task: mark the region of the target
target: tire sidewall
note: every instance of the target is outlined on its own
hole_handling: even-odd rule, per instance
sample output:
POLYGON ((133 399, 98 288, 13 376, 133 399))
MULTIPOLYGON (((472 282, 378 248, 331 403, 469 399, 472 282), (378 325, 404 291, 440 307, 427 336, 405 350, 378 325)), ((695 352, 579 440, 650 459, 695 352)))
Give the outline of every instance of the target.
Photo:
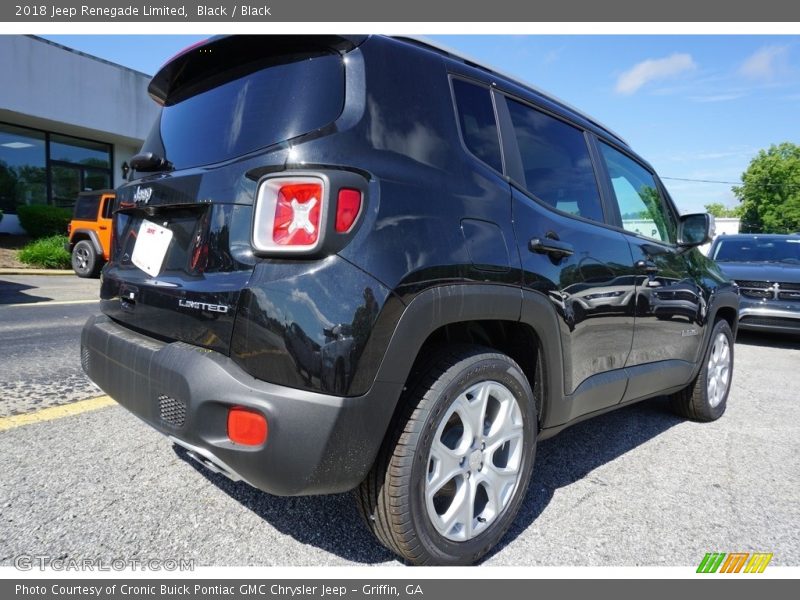
POLYGON ((438 564, 472 564, 497 544, 513 521, 525 496, 532 470, 535 454, 537 426, 535 404, 530 386, 518 367, 513 363, 497 357, 477 357, 474 361, 461 370, 433 403, 421 429, 419 442, 415 450, 409 488, 410 492, 411 518, 420 542, 438 564), (523 418, 523 452, 520 478, 511 500, 501 514, 489 528, 474 538, 464 542, 455 542, 447 539, 438 533, 429 519, 424 494, 430 448, 441 420, 454 400, 469 387, 486 380, 494 380, 507 387, 519 403, 523 418))
POLYGON ((74 246, 71 259, 72 268, 79 277, 90 277, 96 272, 98 258, 94 249, 90 243, 85 240, 81 240, 74 246), (86 270, 81 272, 76 266, 77 254, 78 250, 83 247, 86 248, 89 254, 89 258, 86 270))

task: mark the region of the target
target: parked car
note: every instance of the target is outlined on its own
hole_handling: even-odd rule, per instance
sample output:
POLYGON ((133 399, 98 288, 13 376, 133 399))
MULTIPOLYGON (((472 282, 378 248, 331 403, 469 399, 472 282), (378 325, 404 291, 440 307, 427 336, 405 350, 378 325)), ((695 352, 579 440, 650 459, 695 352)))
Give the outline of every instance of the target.
POLYGON ((109 257, 113 205, 115 194, 113 190, 100 190, 83 192, 79 194, 74 207, 73 216, 67 231, 69 239, 64 248, 71 254, 71 261, 73 269, 80 278, 97 277, 102 267, 109 257))
POLYGON ((781 235, 777 234, 738 234, 720 236, 713 242, 708 255, 717 262, 724 273, 739 285, 741 298, 739 313, 739 321, 741 329, 796 334, 800 333, 800 234, 781 235))
POLYGON ((496 544, 514 520, 529 485, 537 443, 584 418, 666 393, 679 414, 704 422, 724 413, 731 381, 738 298, 734 285, 695 247, 710 240, 712 221, 707 214, 680 215, 654 171, 623 139, 597 121, 522 83, 418 40, 378 36, 218 37, 175 57, 154 76, 148 91, 162 106, 159 121, 132 164, 134 177, 119 189, 111 260, 103 272, 101 314, 88 320, 82 335, 83 368, 105 392, 211 469, 279 496, 353 491, 367 526, 386 547, 416 564, 465 564, 477 561, 496 544), (703 298, 708 310, 687 312, 688 318, 659 320, 644 301, 638 314, 636 288, 659 276, 703 298), (628 215, 649 215, 647 235, 631 230, 628 215), (587 282, 574 302, 569 286, 587 282), (577 301, 587 306, 581 319, 572 314, 577 301))

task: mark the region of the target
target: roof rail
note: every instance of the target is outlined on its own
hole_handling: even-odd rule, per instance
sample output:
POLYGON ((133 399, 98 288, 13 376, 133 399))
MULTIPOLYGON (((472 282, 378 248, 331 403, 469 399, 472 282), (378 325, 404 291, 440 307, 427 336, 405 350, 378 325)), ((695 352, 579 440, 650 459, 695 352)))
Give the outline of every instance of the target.
POLYGON ((425 47, 471 66, 478 68, 492 74, 497 75, 528 89, 533 92, 557 103, 580 116, 587 121, 601 129, 627 146, 628 142, 620 135, 593 117, 554 95, 515 76, 490 66, 475 58, 425 37, 425 36, 403 35, 391 37, 425 47))

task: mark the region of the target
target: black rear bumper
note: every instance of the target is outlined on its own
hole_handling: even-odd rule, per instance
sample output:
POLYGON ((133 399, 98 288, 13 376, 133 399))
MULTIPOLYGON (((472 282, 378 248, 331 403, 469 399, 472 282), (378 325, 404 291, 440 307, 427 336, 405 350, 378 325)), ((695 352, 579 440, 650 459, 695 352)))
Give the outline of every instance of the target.
POLYGON ((83 330, 81 356, 83 369, 93 381, 120 404, 152 426, 188 449, 203 462, 235 479, 239 478, 262 490, 278 495, 298 495, 342 492, 354 488, 366 476, 380 445, 402 384, 376 382, 367 394, 357 397, 336 397, 275 385, 253 378, 227 357, 219 353, 180 342, 166 343, 133 331, 104 316, 89 318, 83 330), (269 431, 267 440, 262 446, 251 447, 234 444, 227 438, 227 412, 234 405, 258 410, 267 418, 269 431))

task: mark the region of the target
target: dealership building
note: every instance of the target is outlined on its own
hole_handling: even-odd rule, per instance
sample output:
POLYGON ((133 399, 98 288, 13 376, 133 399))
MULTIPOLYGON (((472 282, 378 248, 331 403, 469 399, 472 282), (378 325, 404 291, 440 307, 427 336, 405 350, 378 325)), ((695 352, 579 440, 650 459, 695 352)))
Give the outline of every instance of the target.
POLYGON ((0 209, 4 214, 0 227, 0 233, 22 233, 15 214, 20 204, 41 204, 71 207, 80 191, 112 188, 121 184, 131 157, 138 152, 157 115, 158 107, 147 95, 148 75, 34 36, 2 35, 0 39, 0 78, 4 83, 0 88, 0 209))

